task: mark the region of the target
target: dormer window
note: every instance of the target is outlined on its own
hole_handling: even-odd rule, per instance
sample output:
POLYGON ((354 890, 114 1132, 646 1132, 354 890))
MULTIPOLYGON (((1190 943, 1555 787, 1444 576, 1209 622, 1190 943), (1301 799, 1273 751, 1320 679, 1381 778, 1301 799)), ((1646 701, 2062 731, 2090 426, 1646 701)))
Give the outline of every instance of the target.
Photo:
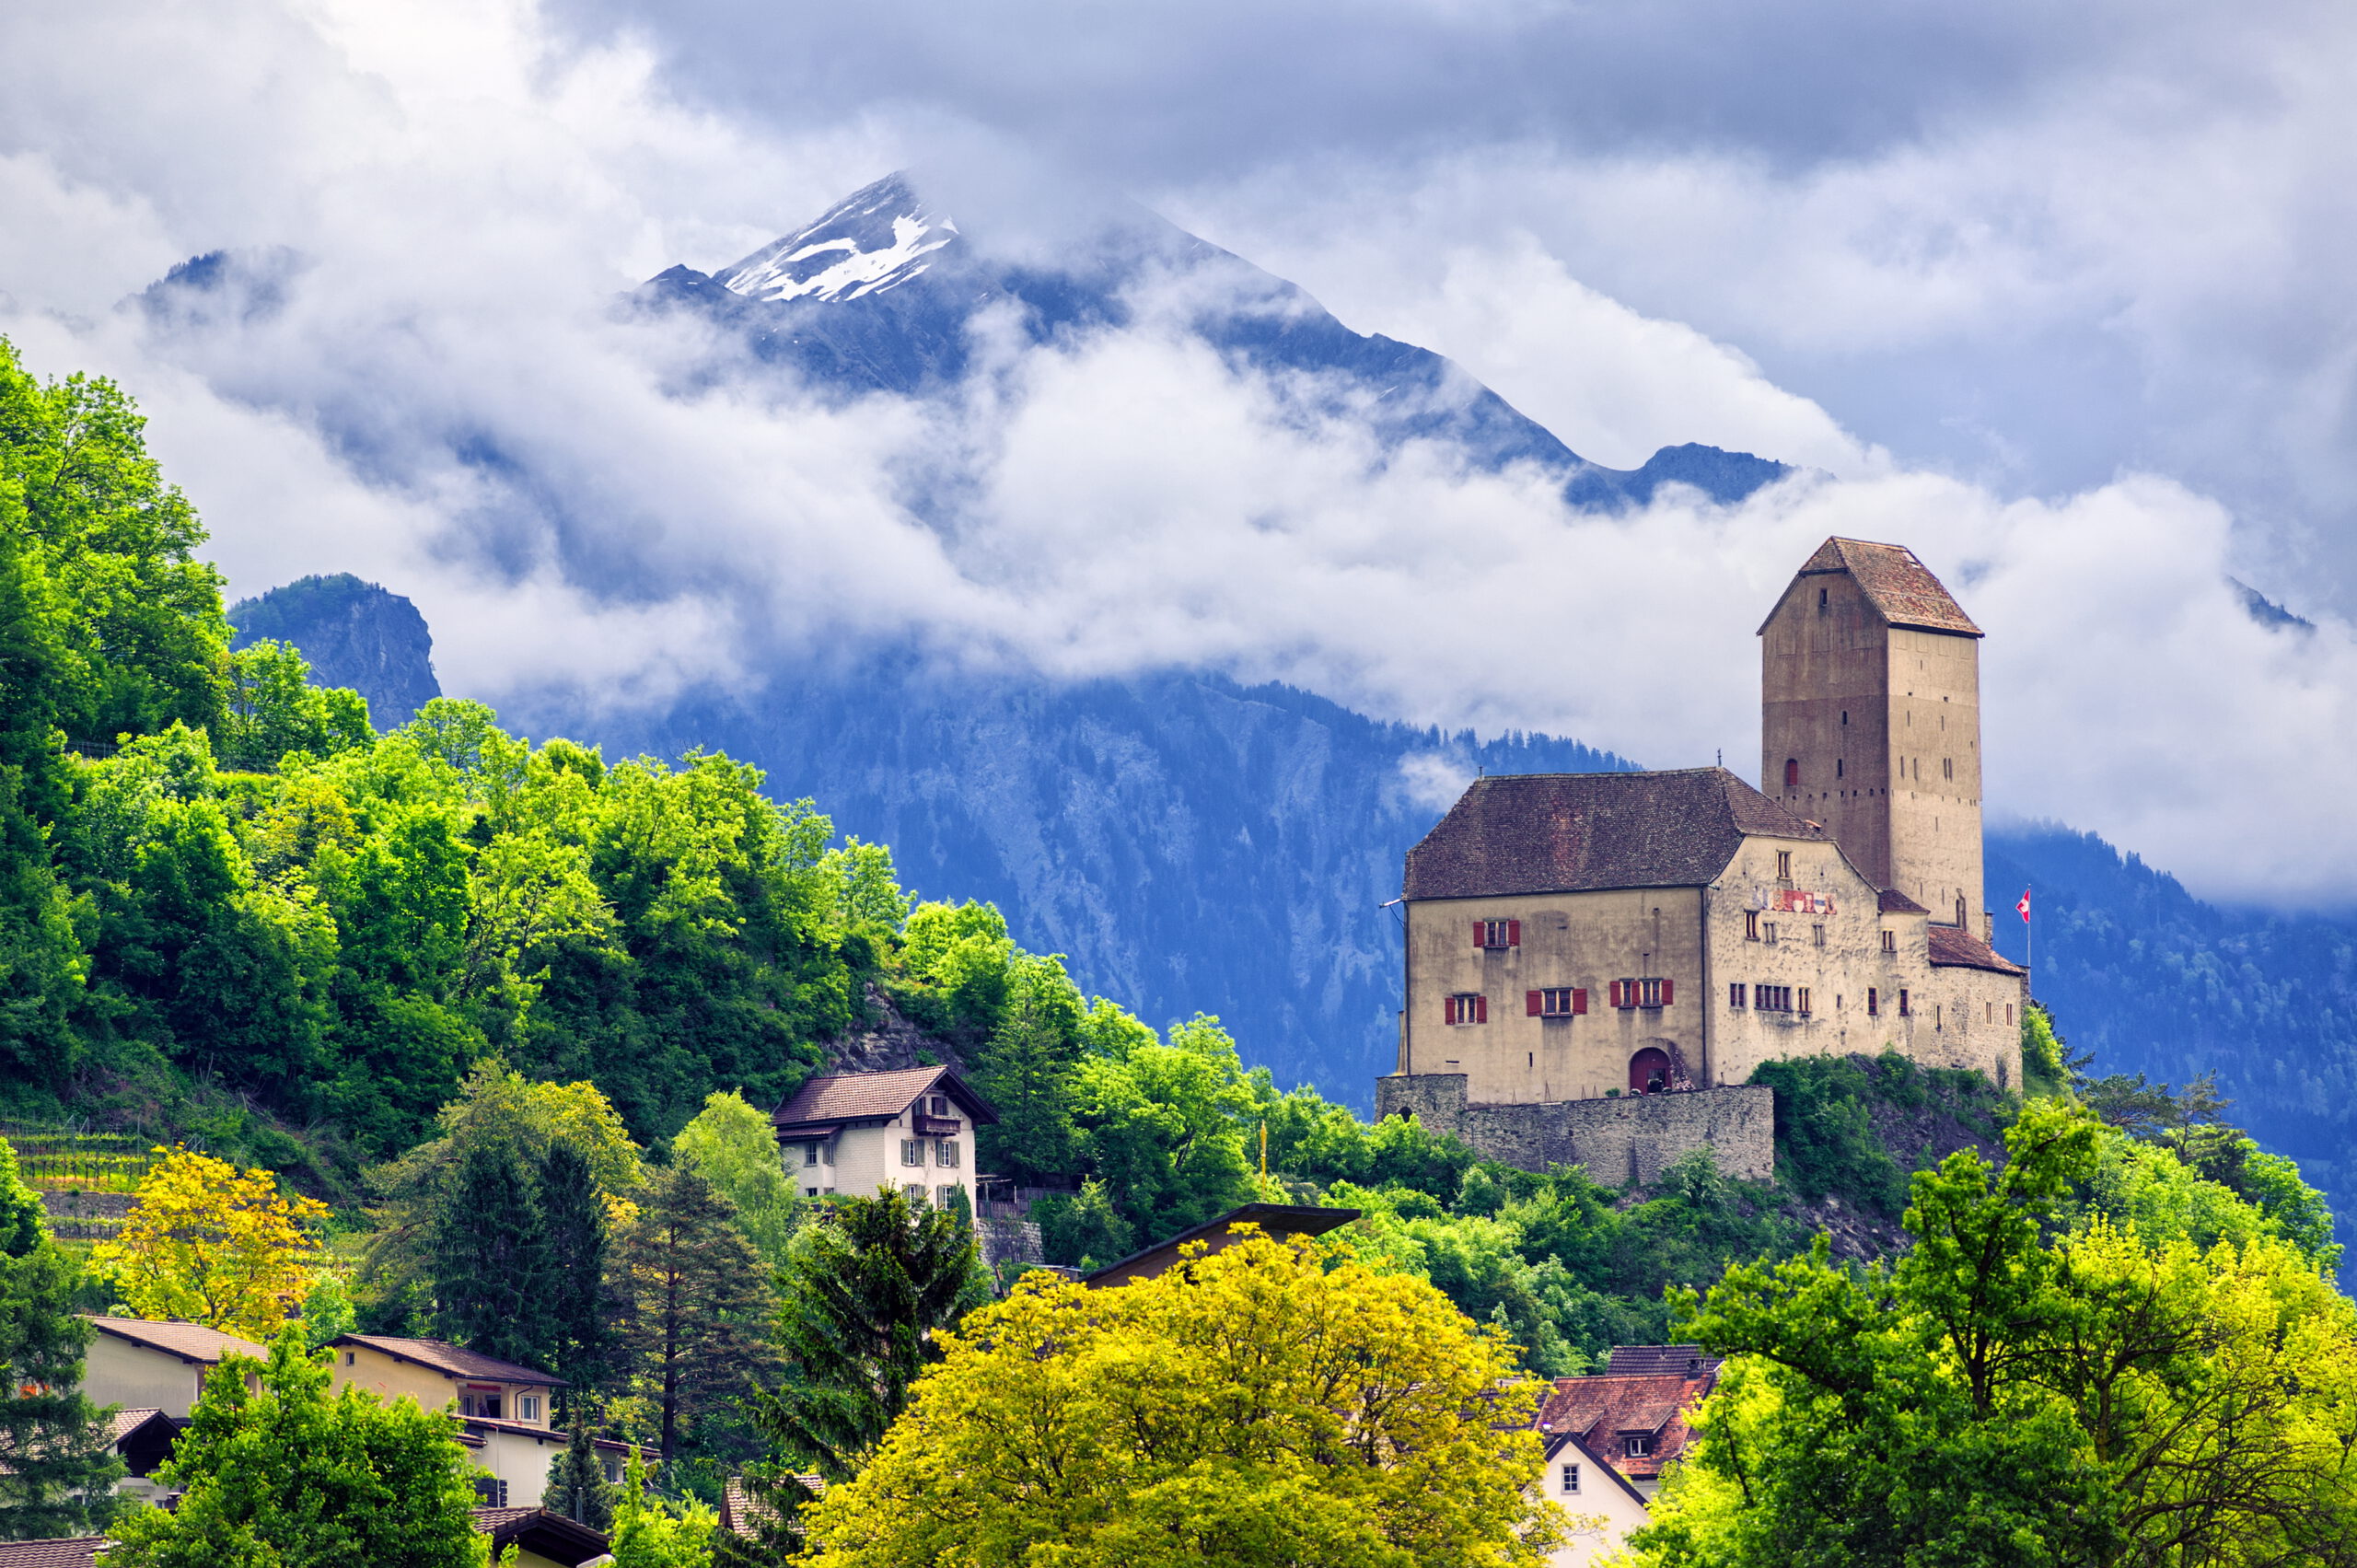
POLYGON ((1628 1433, 1622 1434, 1625 1455, 1632 1458, 1649 1457, 1653 1451, 1653 1439, 1651 1434, 1643 1433, 1628 1433))

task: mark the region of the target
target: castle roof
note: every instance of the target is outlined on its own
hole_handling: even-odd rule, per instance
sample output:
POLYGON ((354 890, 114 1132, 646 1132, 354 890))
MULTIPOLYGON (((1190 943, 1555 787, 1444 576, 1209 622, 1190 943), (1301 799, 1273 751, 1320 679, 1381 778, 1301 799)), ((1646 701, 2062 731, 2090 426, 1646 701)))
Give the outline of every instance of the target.
POLYGON ((1721 874, 1747 835, 1827 842, 1832 836, 1720 767, 1664 772, 1488 776, 1473 783, 1444 819, 1408 854, 1403 894, 1409 899, 1440 899, 1637 888, 1704 886, 1721 874))
POLYGON ((1941 583, 1910 551, 1902 546, 1832 537, 1824 541, 1802 567, 1775 608, 1780 610, 1791 593, 1813 575, 1845 573, 1854 580, 1875 612, 1889 625, 1978 637, 1984 635, 1941 583))
POLYGON ((1980 937, 1962 927, 1934 923, 1929 926, 1929 956, 1931 964, 1936 967, 1971 967, 2008 975, 2020 975, 2028 972, 1999 955, 1980 937))

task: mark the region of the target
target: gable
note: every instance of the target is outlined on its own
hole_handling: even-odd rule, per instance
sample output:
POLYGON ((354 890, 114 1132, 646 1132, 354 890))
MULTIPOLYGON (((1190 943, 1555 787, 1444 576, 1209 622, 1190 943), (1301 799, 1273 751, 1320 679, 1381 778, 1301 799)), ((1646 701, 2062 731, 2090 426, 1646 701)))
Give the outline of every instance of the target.
POLYGON ((1759 629, 1762 633, 1810 578, 1829 574, 1847 575, 1857 586, 1871 608, 1889 626, 1977 637, 1984 635, 1937 577, 1903 546, 1833 537, 1823 542, 1800 569, 1759 629))

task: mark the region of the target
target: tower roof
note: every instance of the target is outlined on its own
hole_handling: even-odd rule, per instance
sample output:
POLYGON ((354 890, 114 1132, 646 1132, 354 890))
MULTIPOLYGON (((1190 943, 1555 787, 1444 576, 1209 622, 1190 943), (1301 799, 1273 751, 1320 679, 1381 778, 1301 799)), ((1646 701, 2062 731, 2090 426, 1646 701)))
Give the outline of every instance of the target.
POLYGON ((1779 611, 1793 591, 1811 575, 1846 573, 1855 581, 1873 608, 1891 626, 1979 637, 1984 635, 1933 574, 1904 546, 1829 537, 1803 565, 1775 608, 1779 611))
POLYGON ((1701 886, 1719 876, 1747 834, 1815 841, 1831 836, 1721 767, 1678 771, 1579 774, 1492 775, 1474 782, 1445 818, 1407 855, 1404 894, 1409 899, 1457 898, 1631 888, 1701 886))

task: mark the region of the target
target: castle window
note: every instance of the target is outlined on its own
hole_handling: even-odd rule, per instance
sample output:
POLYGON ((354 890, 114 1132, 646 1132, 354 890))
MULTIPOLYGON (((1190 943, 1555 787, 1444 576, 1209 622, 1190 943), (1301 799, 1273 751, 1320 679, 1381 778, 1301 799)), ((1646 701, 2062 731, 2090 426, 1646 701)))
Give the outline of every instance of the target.
POLYGON ((1877 988, 1869 988, 1866 993, 1866 1011, 1869 1016, 1879 1016, 1879 995, 1877 988))
POLYGON ((1476 947, 1487 950, 1509 949, 1519 946, 1519 920, 1477 920, 1473 923, 1473 943, 1476 947))
POLYGON ((1742 982, 1730 982, 1729 991, 1729 1005, 1732 1009, 1746 1009, 1747 1003, 1747 986, 1742 982))
POLYGON ((1812 1011, 1809 987, 1797 988, 1794 1011, 1803 1016, 1809 1016, 1812 1011))
POLYGON ((1445 1023, 1450 1025, 1486 1024, 1486 997, 1477 993, 1455 993, 1445 998, 1445 1023))
POLYGON ((1747 940, 1756 941, 1760 939, 1760 926, 1759 912, 1755 910, 1746 910, 1745 914, 1745 936, 1747 940))
POLYGON ((1837 780, 1845 777, 1845 760, 1837 758, 1837 780))
POLYGON ((1840 718, 1840 725, 1845 727, 1849 726, 1850 722, 1850 717, 1849 714, 1846 710, 1841 712, 1840 718))
POLYGON ((1961 929, 1967 925, 1968 907, 1966 899, 1960 894, 1956 901, 1956 924, 1961 929))
POLYGON ((1671 980, 1656 977, 1621 979, 1609 983, 1609 1005, 1623 1010, 1638 1008, 1654 1009, 1671 1005, 1673 987, 1671 980))
POLYGON ((1776 923, 1767 923, 1764 927, 1764 942, 1772 945, 1778 941, 1778 928, 1776 923))
POLYGON ((1820 948, 1826 947, 1826 928, 1821 924, 1812 925, 1813 940, 1813 945, 1820 948))
POLYGON ((1943 758, 1943 772, 1944 778, 1949 781, 1953 781, 1954 775, 1953 758, 1943 758))
POLYGON ((1796 759, 1788 759, 1784 768, 1784 784, 1787 788, 1798 787, 1800 781, 1800 765, 1796 759))
POLYGON ((1884 930, 1881 934, 1882 949, 1885 954, 1896 955, 1896 932, 1891 930, 1884 930))
POLYGON ((1586 991, 1579 988, 1558 987, 1538 989, 1527 992, 1527 1016, 1544 1017, 1567 1017, 1586 1014, 1586 991))
POLYGON ((1829 610, 1829 594, 1827 589, 1820 588, 1817 607, 1820 614, 1826 614, 1829 610))
POLYGON ((1754 1010, 1789 1013, 1794 1010, 1794 991, 1790 986, 1755 985, 1752 990, 1754 1010))
POLYGON ((1790 880, 1792 877, 1792 851, 1777 851, 1777 877, 1782 880, 1790 880))
POLYGON ((2009 1027, 2014 1025, 2014 1005, 2008 1003, 2005 1006, 2005 1022, 2009 1027))
POLYGON ((1911 1016, 1910 993, 1905 989, 1901 989, 1898 993, 1898 1011, 1900 1016, 1911 1016))

